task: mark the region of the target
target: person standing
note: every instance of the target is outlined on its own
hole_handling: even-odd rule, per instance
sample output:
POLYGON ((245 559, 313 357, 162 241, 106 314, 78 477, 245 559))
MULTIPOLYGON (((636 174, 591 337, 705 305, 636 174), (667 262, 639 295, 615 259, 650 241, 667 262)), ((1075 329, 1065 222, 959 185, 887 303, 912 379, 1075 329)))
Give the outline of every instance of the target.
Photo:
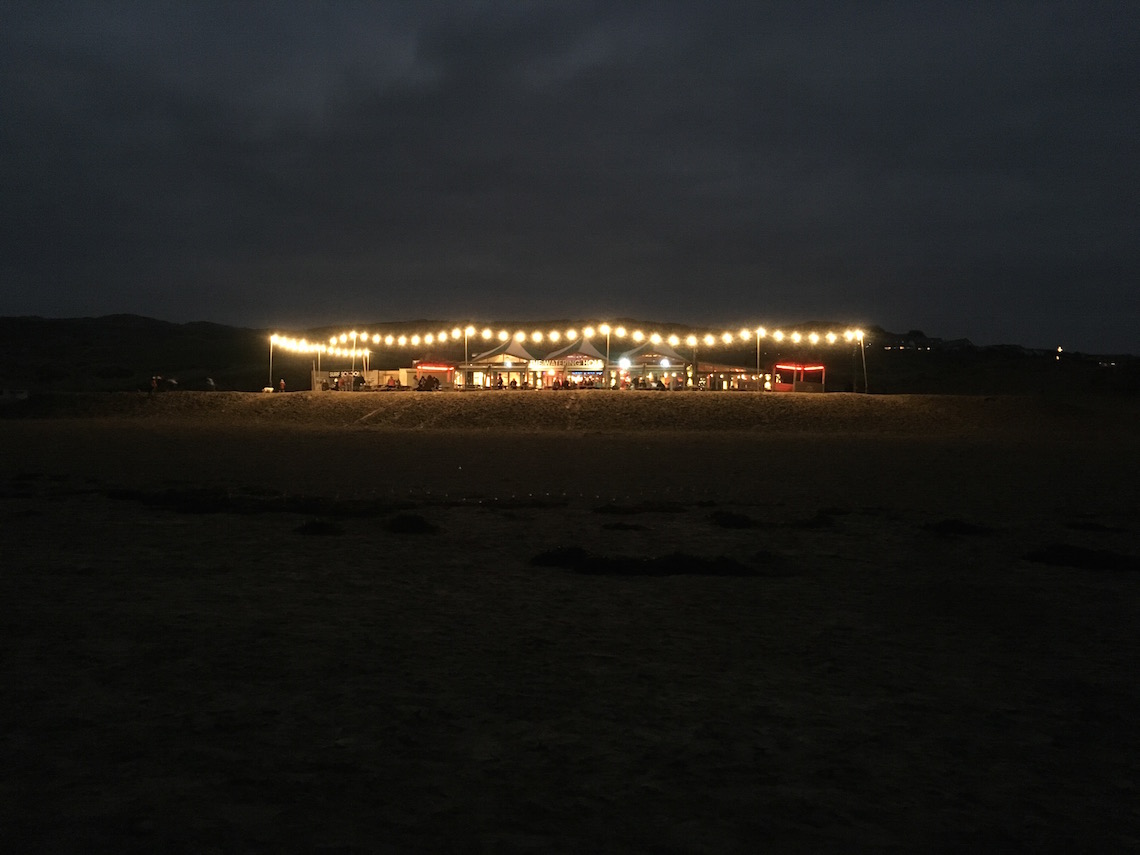
POLYGON ((285 380, 282 378, 279 383, 279 390, 281 393, 285 393, 286 385, 285 380))

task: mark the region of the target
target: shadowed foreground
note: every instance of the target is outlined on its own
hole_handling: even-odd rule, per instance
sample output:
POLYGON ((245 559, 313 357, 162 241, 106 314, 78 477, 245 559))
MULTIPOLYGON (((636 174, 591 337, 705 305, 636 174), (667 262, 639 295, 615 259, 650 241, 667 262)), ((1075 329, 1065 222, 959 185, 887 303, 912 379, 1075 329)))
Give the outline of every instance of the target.
POLYGON ((0 726, 0 833, 10 851, 536 851, 744 852, 763 846, 811 850, 1130 849, 1140 842, 1136 612, 1140 604, 1138 447, 1128 407, 1118 401, 793 397, 769 405, 757 396, 557 397, 471 401, 407 394, 365 419, 381 396, 193 396, 98 410, 97 417, 0 420, 0 513, 5 521, 0 726), (642 408, 627 430, 611 407, 642 408), (491 428, 496 406, 509 430, 491 428))

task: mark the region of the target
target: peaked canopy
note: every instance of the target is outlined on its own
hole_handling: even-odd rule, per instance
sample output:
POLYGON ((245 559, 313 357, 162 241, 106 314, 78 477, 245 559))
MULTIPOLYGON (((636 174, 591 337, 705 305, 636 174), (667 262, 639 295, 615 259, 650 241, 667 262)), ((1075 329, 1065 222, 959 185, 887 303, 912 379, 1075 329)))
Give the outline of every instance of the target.
POLYGON ((581 338, 575 341, 547 354, 545 358, 547 361, 562 360, 567 360, 577 356, 586 357, 590 359, 605 360, 605 356, 587 339, 581 338))
POLYGON ((498 362, 508 359, 529 362, 535 359, 534 355, 530 353, 524 345, 512 338, 487 351, 472 356, 470 362, 498 362))
POLYGON ((622 358, 629 359, 631 364, 640 365, 659 364, 662 359, 668 359, 671 365, 680 366, 686 364, 686 359, 670 346, 664 342, 657 344, 648 341, 636 347, 623 353, 622 358))

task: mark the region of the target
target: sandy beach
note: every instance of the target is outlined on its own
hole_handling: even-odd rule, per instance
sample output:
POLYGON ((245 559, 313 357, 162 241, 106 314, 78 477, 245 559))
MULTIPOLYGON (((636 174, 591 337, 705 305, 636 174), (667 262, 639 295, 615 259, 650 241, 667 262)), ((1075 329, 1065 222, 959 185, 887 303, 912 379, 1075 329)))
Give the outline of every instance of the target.
POLYGON ((4 522, 0 838, 20 852, 543 852, 964 851, 1120 851, 1140 846, 1140 691, 1134 677, 1140 592, 1140 419, 1134 398, 572 393, 312 394, 183 393, 40 399, 21 417, 0 418, 0 509, 4 522))

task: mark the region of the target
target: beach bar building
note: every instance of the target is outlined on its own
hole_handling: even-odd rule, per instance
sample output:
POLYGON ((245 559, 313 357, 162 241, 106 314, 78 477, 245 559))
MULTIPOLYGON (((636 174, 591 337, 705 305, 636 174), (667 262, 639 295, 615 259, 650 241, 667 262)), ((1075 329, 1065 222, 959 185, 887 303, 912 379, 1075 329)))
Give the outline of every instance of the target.
POLYGON ((688 334, 634 331, 629 336, 636 345, 620 352, 611 347, 611 335, 626 340, 626 328, 603 325, 575 330, 501 330, 465 328, 413 334, 352 331, 328 337, 328 345, 275 334, 269 337, 271 377, 274 349, 303 354, 313 358, 312 389, 402 389, 430 380, 433 388, 486 389, 615 388, 825 392, 825 367, 816 351, 824 345, 848 345, 865 354, 864 333, 860 330, 805 332, 741 328, 739 332, 688 334), (376 356, 391 364, 393 347, 421 349, 424 355, 408 367, 377 371, 369 365, 376 356), (739 359, 743 341, 756 344, 755 370, 740 363, 708 362, 708 349, 725 348, 721 358, 739 359), (761 372, 762 342, 767 336, 775 345, 777 362, 771 374, 761 372), (471 356, 469 346, 476 335, 490 348, 471 356), (340 362, 340 370, 320 366, 322 355, 340 362), (463 362, 450 362, 456 351, 463 353, 463 362), (601 351, 597 336, 605 336, 605 351, 601 351), (365 344, 385 346, 374 352, 365 344), (795 361, 810 356, 815 362, 795 361), (698 361, 698 349, 707 359, 698 361), (780 359, 783 349, 792 351, 780 359))
POLYGON ((579 339, 549 353, 544 358, 534 360, 530 365, 537 375, 537 388, 555 388, 555 384, 561 387, 580 388, 604 388, 607 374, 605 356, 586 338, 579 339))
POLYGON ((779 392, 825 392, 825 366, 819 363, 780 362, 774 365, 772 384, 772 390, 779 392))
POLYGON ((699 383, 701 388, 712 391, 763 391, 765 382, 770 379, 770 375, 757 374, 755 367, 748 368, 737 365, 704 362, 700 364, 699 383))
POLYGON ((490 350, 475 355, 459 366, 461 378, 464 386, 478 388, 534 388, 537 378, 532 363, 536 363, 536 357, 518 339, 510 338, 490 350))
POLYGON ((659 388, 658 384, 668 389, 682 389, 692 385, 692 365, 671 346, 663 342, 646 341, 642 344, 621 354, 618 361, 621 371, 621 388, 628 388, 659 388))

